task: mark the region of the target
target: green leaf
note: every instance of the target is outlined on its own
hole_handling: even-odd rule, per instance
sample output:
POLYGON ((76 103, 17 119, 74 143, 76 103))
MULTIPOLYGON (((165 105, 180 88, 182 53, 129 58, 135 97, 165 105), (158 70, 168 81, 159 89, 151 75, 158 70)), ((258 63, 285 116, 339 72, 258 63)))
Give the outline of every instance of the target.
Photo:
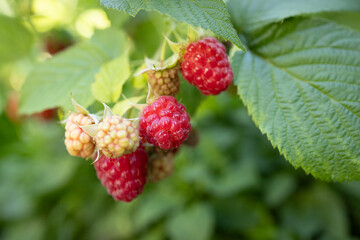
POLYGON ((134 234, 136 230, 131 219, 131 210, 135 204, 133 202, 128 204, 118 204, 112 205, 107 202, 103 202, 109 206, 103 209, 107 210, 104 215, 99 218, 97 223, 90 229, 91 233, 89 239, 100 239, 104 236, 110 239, 128 239, 134 234))
POLYGON ((176 98, 180 101, 179 102, 185 105, 187 112, 191 115, 195 114, 202 101, 205 99, 205 96, 194 86, 190 84, 182 78, 181 74, 179 77, 180 81, 180 90, 176 98))
POLYGON ((236 198, 232 198, 225 200, 215 200, 214 205, 216 216, 217 229, 222 229, 226 231, 234 234, 238 234, 245 235, 244 239, 279 239, 274 236, 275 230, 274 222, 271 215, 270 210, 265 207, 259 200, 258 198, 251 198, 249 194, 247 195, 243 195, 236 198))
POLYGON ((103 65, 100 70, 95 76, 96 81, 92 85, 92 91, 95 98, 100 101, 108 103, 115 102, 118 100, 122 92, 122 89, 125 82, 129 77, 131 73, 129 61, 129 57, 127 53, 123 53, 121 56, 103 65))
MULTIPOLYGON (((6 149, 11 153, 0 157, 0 214, 2 218, 15 219, 27 216, 32 213, 36 206, 35 197, 50 193, 62 187, 72 178, 74 171, 79 163, 67 153, 62 138, 64 131, 63 127, 55 122, 45 123, 28 119, 22 122, 21 128, 16 130, 17 134, 22 137, 17 141, 9 144, 7 139, 7 145, 1 149, 2 154, 6 149)), ((2 121, 1 126, 9 129, 9 126, 4 126, 2 121)))
POLYGON ((81 43, 57 55, 51 59, 37 65, 29 75, 20 93, 20 110, 22 113, 29 114, 53 107, 63 107, 68 109, 72 109, 71 105, 70 92, 82 106, 87 107, 95 100, 91 93, 91 84, 95 81, 94 76, 99 70, 102 65, 107 62, 112 60, 121 50, 117 45, 123 45, 123 34, 113 35, 109 35, 114 30, 105 30, 104 32, 98 31, 99 36, 95 34, 91 42, 81 43), (114 38, 118 41, 112 53, 107 48, 108 39, 102 35, 107 33, 109 38, 114 38))
POLYGON ((335 22, 339 24, 353 29, 359 32, 360 32, 360 26, 359 22, 360 16, 360 11, 356 12, 335 12, 323 13, 316 16, 318 16, 335 22))
POLYGON ((152 189, 151 195, 149 194, 142 199, 140 201, 133 214, 134 227, 139 231, 144 229, 170 213, 175 209, 181 207, 182 203, 182 198, 177 194, 169 194, 168 191, 162 191, 158 189, 152 189))
POLYGON ((293 175, 286 173, 278 173, 266 181, 264 190, 265 194, 265 201, 269 206, 273 207, 277 207, 284 202, 295 190, 296 186, 296 181, 294 175, 293 175))
POLYGON ((3 85, 0 81, 0 114, 2 113, 5 107, 7 94, 6 93, 3 85))
POLYGON ((46 229, 46 225, 44 221, 36 218, 35 217, 30 220, 17 221, 13 224, 6 228, 3 233, 4 239, 10 240, 23 239, 43 239, 45 234, 46 229))
MULTIPOLYGON (((228 197, 234 195, 239 192, 249 189, 257 184, 257 177, 255 172, 253 159, 248 159, 244 157, 240 163, 227 163, 227 165, 221 166, 221 170, 218 170, 215 175, 211 170, 209 164, 203 161, 193 163, 186 168, 183 168, 180 172, 184 182, 191 184, 200 184, 203 189, 215 196, 220 197, 228 197)), ((197 154, 193 151, 187 155, 179 154, 179 158, 194 159, 198 158, 201 159, 206 159, 206 161, 212 161, 218 163, 222 161, 225 154, 219 150, 219 146, 214 140, 216 136, 225 135, 225 131, 218 131, 216 135, 212 135, 202 132, 202 139, 196 149, 197 154)), ((233 130, 230 134, 234 135, 233 130)))
POLYGON ((168 225, 168 231, 172 239, 177 240, 190 239, 203 240, 210 239, 213 229, 214 222, 213 215, 210 208, 207 205, 199 203, 199 204, 193 206, 189 208, 184 211, 179 213, 169 220, 168 225))
POLYGON ((238 92, 253 119, 260 129, 290 162, 296 167, 302 167, 307 173, 311 173, 317 178, 329 181, 360 180, 360 134, 358 130, 360 126, 360 34, 351 30, 327 21, 315 19, 293 19, 280 24, 272 25, 247 37, 250 43, 250 51, 245 54, 237 50, 232 58, 235 83, 238 87, 238 92))
POLYGON ((124 32, 113 28, 107 28, 109 29, 101 30, 96 30, 93 36, 90 40, 90 42, 94 44, 100 48, 104 53, 112 59, 117 57, 121 55, 125 50, 127 46, 128 48, 129 42, 127 41, 127 37, 124 32))
POLYGON ((303 15, 312 14, 321 12, 344 11, 355 11, 360 10, 360 1, 356 0, 319 0, 315 1, 311 0, 259 0, 255 1, 251 0, 228 0, 228 8, 233 20, 238 27, 247 31, 262 27, 270 23, 277 22, 289 17, 303 15))
POLYGON ((63 106, 61 107, 69 106, 70 102, 70 92, 78 102, 85 107, 89 106, 94 100, 91 91, 90 85, 94 80, 94 76, 102 64, 109 60, 107 56, 100 49, 93 45, 88 43, 82 43, 55 57, 38 65, 30 74, 27 78, 25 83, 20 92, 20 112, 28 114, 40 111, 49 108, 63 106))
POLYGON ((335 192, 325 184, 314 184, 311 188, 297 193, 295 197, 284 205, 281 215, 281 222, 283 222, 284 228, 291 230, 299 236, 299 239, 310 239, 314 238, 323 239, 348 239, 349 225, 348 218, 346 214, 346 209, 344 204, 341 200, 336 192, 335 192))
POLYGON ((1 15, 0 16, 0 64, 3 63, 15 60, 29 53, 31 49, 33 42, 33 37, 31 33, 23 26, 19 20, 1 15))
POLYGON ((230 16, 223 1, 221 0, 209 0, 205 1, 197 0, 174 0, 170 1, 160 0, 134 0, 130 1, 124 0, 100 0, 101 4, 108 8, 114 8, 118 10, 124 11, 133 16, 135 16, 140 10, 155 11, 168 15, 181 22, 185 22, 194 26, 199 26, 205 29, 209 29, 219 36, 230 41, 244 51, 244 47, 230 22, 230 16))
POLYGON ((141 100, 145 99, 146 96, 144 95, 142 96, 140 96, 134 97, 120 101, 114 105, 113 110, 114 114, 121 116, 123 116, 129 109, 133 107, 133 105, 138 104, 141 100))

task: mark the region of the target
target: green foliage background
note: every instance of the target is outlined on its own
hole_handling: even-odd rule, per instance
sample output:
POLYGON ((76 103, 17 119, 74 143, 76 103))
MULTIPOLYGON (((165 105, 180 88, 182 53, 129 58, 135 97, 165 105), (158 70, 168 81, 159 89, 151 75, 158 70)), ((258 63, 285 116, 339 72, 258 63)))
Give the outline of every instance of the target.
POLYGON ((359 180, 359 128, 360 30, 356 22, 360 22, 360 1, 330 1, 236 0, 226 1, 227 6, 221 0, 201 1, 172 1, 179 9, 160 0, 136 1, 108 0, 101 1, 102 5, 126 11, 108 10, 95 1, 69 1, 62 5, 57 1, 14 1, 0 0, 0 239, 7 239, 287 239, 360 239, 360 182, 329 183, 314 179, 309 173, 323 180, 359 180), (143 56, 156 56, 165 34, 175 28, 179 35, 186 36, 187 24, 176 23, 172 18, 211 30, 222 39, 231 41, 236 46, 229 49, 235 75, 234 86, 218 96, 206 98, 182 79, 179 97, 192 115, 192 124, 200 131, 200 142, 196 148, 183 147, 176 156, 174 176, 157 184, 147 184, 144 193, 130 204, 114 202, 97 179, 92 164, 83 160, 70 157, 66 152, 63 142, 64 128, 55 121, 46 122, 24 116, 21 121, 11 121, 5 113, 7 99, 12 91, 20 92, 20 112, 28 115, 52 107, 62 107, 66 112, 70 107, 70 91, 79 102, 94 111, 102 109, 97 101, 106 102, 122 113, 124 102, 121 93, 129 97, 136 96, 135 101, 143 101, 147 90, 144 78, 128 76, 142 65, 143 56), (57 28, 64 29, 72 35, 77 44, 49 60, 44 61, 43 39, 46 33, 57 28), (107 27, 91 24, 86 14, 95 19, 100 15, 108 21, 107 27), (38 9, 47 4, 61 13, 48 16, 38 9), (247 49, 245 53, 237 48, 243 48, 242 41, 247 49), (278 151, 277 146, 287 159, 280 155, 278 151), (83 31, 91 28, 91 35, 83 31))

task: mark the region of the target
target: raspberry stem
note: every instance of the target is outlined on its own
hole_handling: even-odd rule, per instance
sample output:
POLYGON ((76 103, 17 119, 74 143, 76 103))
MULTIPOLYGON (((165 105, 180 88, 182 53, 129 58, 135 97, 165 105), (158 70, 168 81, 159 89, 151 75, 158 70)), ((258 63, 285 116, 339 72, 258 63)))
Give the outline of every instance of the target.
POLYGON ((164 60, 165 60, 166 48, 167 43, 166 38, 164 38, 161 49, 161 55, 160 60, 162 65, 164 60))
POLYGON ((126 102, 127 101, 132 107, 134 107, 139 110, 141 110, 148 105, 144 104, 138 104, 131 101, 123 94, 122 95, 122 96, 126 102))
POLYGON ((177 31, 176 28, 173 32, 173 34, 178 42, 183 43, 181 42, 185 42, 185 41, 180 35, 177 31))
POLYGON ((159 96, 152 88, 149 82, 148 83, 148 94, 146 100, 146 101, 148 104, 151 103, 151 100, 154 99, 158 98, 159 96))

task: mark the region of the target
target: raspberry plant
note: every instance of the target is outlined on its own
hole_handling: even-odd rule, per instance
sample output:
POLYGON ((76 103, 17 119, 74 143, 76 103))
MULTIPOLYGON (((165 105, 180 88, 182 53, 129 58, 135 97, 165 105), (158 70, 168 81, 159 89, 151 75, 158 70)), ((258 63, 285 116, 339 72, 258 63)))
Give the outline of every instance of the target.
MULTIPOLYGON (((358 111, 357 60, 358 32, 331 21, 314 17, 288 19, 280 24, 270 17, 264 15, 262 24, 251 24, 251 17, 248 18, 249 23, 237 23, 237 27, 243 26, 243 33, 247 41, 245 49, 229 20, 225 5, 220 1, 209 1, 219 10, 207 16, 205 21, 201 19, 202 14, 197 14, 192 18, 188 18, 184 15, 175 14, 176 0, 162 9, 156 3, 140 4, 133 7, 123 5, 121 1, 102 1, 103 6, 125 11, 134 16, 141 9, 149 11, 154 9, 194 26, 199 26, 210 31, 193 28, 185 36, 173 25, 168 27, 166 40, 159 47, 161 58, 156 53, 154 58, 159 64, 148 67, 148 77, 150 88, 153 84, 154 70, 162 74, 167 71, 162 69, 170 68, 180 62, 182 75, 187 80, 198 87, 203 94, 218 94, 226 89, 232 80, 237 87, 240 97, 248 108, 249 113, 262 132, 267 135, 272 144, 296 167, 300 167, 317 178, 329 181, 360 180, 359 165, 359 138, 357 129, 359 122, 358 111), (232 69, 229 64, 224 45, 213 38, 214 34, 234 45, 229 49, 232 69), (166 50, 166 41, 172 49, 174 56, 165 62, 166 50), (348 54, 349 48, 354 51, 348 54), (334 69, 328 68, 335 65, 334 69)), ((74 46, 61 55, 41 64, 30 73, 21 92, 21 109, 25 114, 51 107, 63 107, 66 111, 68 103, 66 96, 71 92, 77 100, 86 107, 98 100, 108 103, 117 103, 127 78, 131 80, 131 65, 129 61, 130 46, 124 33, 115 28, 95 32, 90 41, 74 46), (39 93, 44 89, 61 83, 64 78, 74 83, 67 88, 57 91, 48 100, 46 95, 39 99, 39 93), (105 44, 104 39, 111 35, 112 41, 105 44), (33 86, 40 82, 45 83, 33 90, 33 86), (64 74, 56 74, 60 68, 64 74), (93 66, 89 71, 88 66, 93 66)), ((181 1, 180 5, 184 13, 193 7, 200 13, 206 12, 206 5, 194 5, 189 1, 181 1)), ((243 5, 232 2, 229 9, 233 11, 243 5)), ((164 148, 178 147, 167 143, 164 148)), ((156 86, 151 90, 159 91, 156 86)), ((166 94, 160 91, 159 95, 166 94)))
MULTIPOLYGON (((360 181, 360 96, 359 92, 360 64, 359 2, 355 0, 344 1, 334 0, 303 1, 267 0, 199 0, 150 1, 100 0, 100 6, 79 2, 79 12, 87 10, 53 29, 36 19, 46 13, 36 10, 28 11, 25 3, 4 4, 4 10, 0 10, 0 61, 0 78, 8 80, 0 83, 0 111, 6 109, 7 118, 20 125, 47 109, 57 110, 64 127, 61 140, 70 154, 78 157, 77 165, 89 166, 93 161, 80 161, 81 157, 93 160, 98 178, 115 200, 131 201, 142 192, 148 174, 148 182, 158 182, 134 202, 156 196, 152 190, 180 179, 185 183, 172 185, 188 193, 186 187, 194 187, 195 196, 177 202, 196 202, 202 193, 224 198, 241 190, 247 184, 254 186, 257 178, 252 172, 251 164, 245 161, 253 156, 244 157, 239 153, 243 148, 254 154, 263 150, 244 127, 251 128, 240 109, 244 106, 259 130, 288 162, 317 179, 329 182, 360 181), (59 27, 72 35, 67 42, 49 43, 49 34, 59 27), (103 21, 94 21, 97 29, 87 29, 82 22, 94 7, 98 16, 105 15, 103 21), (226 159, 235 157, 247 163, 238 168, 237 164, 228 164, 226 159), (9 95, 8 88, 21 98, 4 105, 9 95), (76 105, 75 112, 71 102, 71 94, 83 107, 76 105), (154 158, 152 150, 159 147, 163 152, 154 158), (178 170, 185 162, 191 166, 187 171, 178 170), (140 150, 143 155, 139 161, 135 156, 140 150), (18 7, 19 11, 8 11, 13 5, 18 7), (224 119, 225 125, 217 126, 219 119, 224 119)), ((181 230, 177 231, 177 223, 189 218, 214 219, 211 211, 217 211, 216 222, 230 215, 231 210, 216 201, 195 205, 171 220, 168 231, 173 239, 182 239, 181 230)), ((295 176, 279 173, 266 184, 267 189, 291 189, 295 176)), ((299 199, 305 202, 318 199, 316 193, 333 196, 323 185, 318 185, 307 192, 313 197, 299 199)), ((315 238, 326 230, 322 229, 312 232, 310 228, 299 239, 315 238)), ((271 190, 264 190, 258 195, 265 196, 268 204, 276 204, 271 190)), ((273 158, 271 163, 261 168, 271 172, 283 159, 273 158)), ((195 232, 189 239, 208 239, 210 233, 195 232)), ((243 238, 267 239, 272 237, 256 236, 253 230, 243 238)), ((210 227, 215 220, 208 220, 201 223, 210 227)), ((241 199, 242 204, 251 203, 251 199, 241 199)), ((338 232, 336 239, 347 239, 338 232)))

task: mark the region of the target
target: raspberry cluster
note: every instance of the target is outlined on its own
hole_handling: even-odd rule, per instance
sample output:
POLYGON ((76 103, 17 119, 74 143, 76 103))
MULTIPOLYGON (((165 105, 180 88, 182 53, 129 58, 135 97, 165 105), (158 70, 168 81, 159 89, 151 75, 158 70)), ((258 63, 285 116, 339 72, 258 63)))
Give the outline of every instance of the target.
POLYGON ((178 69, 177 67, 169 69, 161 70, 155 71, 157 70, 151 70, 147 72, 148 76, 148 81, 153 91, 159 96, 164 96, 168 95, 171 96, 175 96, 179 91, 179 87, 180 83, 179 82, 178 69))
POLYGON ((147 168, 148 156, 143 147, 141 145, 136 151, 129 154, 124 155, 119 158, 111 158, 103 155, 96 161, 94 165, 96 172, 97 176, 101 182, 108 192, 115 200, 120 201, 130 202, 137 196, 142 193, 146 180, 147 168))
POLYGON ((122 156, 123 154, 130 153, 134 151, 138 148, 139 144, 139 134, 138 130, 130 120, 114 115, 106 118, 100 123, 98 127, 98 131, 96 137, 96 142, 98 147, 102 152, 105 156, 115 158, 122 156))
MULTIPOLYGON (((204 95, 216 95, 225 90, 232 83, 233 73, 226 54, 225 47, 214 38, 208 37, 188 45, 180 63, 181 70, 176 62, 175 67, 158 70, 147 70, 149 87, 156 99, 150 98, 150 93, 147 100, 148 105, 141 111, 139 123, 119 116, 113 115, 109 117, 103 117, 101 122, 89 127, 80 127, 94 124, 93 119, 88 114, 87 110, 74 102, 75 107, 80 113, 71 114, 65 127, 65 144, 68 151, 72 156, 88 157, 92 156, 96 147, 100 155, 94 166, 98 177, 109 193, 115 200, 128 202, 132 200, 142 192, 146 181, 157 182, 171 175, 174 168, 174 156, 182 144, 195 147, 199 140, 197 131, 191 131, 190 117, 184 105, 178 102, 174 97, 179 91, 179 78, 178 73, 180 69, 184 78, 199 89, 204 95)), ((103 115, 108 116, 107 111, 107 107, 103 115)))
POLYGON ((208 37, 198 41, 190 43, 187 47, 181 65, 181 71, 184 78, 186 80, 191 84, 196 86, 204 95, 216 95, 225 90, 226 90, 233 80, 233 72, 227 57, 225 47, 214 38, 208 37))
POLYGON ((93 138, 83 131, 79 126, 84 126, 93 124, 95 122, 89 116, 79 113, 72 113, 67 120, 65 128, 65 144, 66 148, 70 155, 85 158, 91 157, 94 152, 95 146, 93 138))
POLYGON ((164 149, 178 148, 188 136, 191 129, 190 117, 186 110, 185 106, 177 101, 174 97, 168 96, 161 96, 151 104, 145 107, 141 115, 139 124, 140 130, 140 137, 145 141, 161 148, 164 149))

